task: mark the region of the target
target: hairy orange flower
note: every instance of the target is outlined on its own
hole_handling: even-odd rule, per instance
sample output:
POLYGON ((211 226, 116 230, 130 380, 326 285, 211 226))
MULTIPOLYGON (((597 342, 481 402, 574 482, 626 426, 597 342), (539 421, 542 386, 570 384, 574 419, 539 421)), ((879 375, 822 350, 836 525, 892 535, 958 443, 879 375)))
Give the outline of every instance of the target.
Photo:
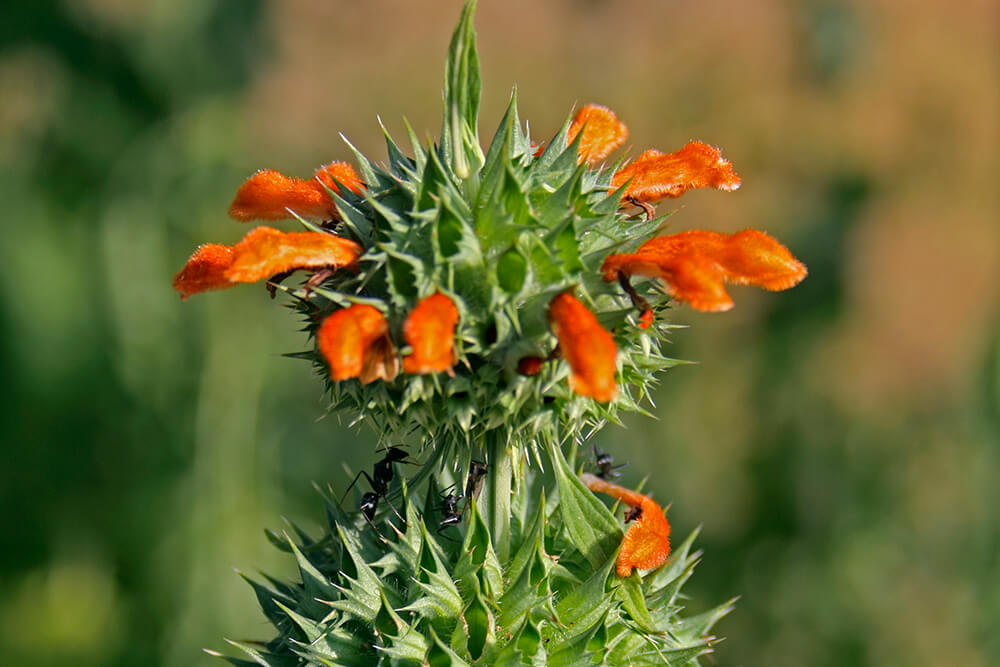
POLYGON ((581 479, 587 487, 593 491, 607 494, 629 505, 634 510, 627 513, 627 520, 635 520, 626 533, 617 559, 616 570, 619 576, 626 577, 630 575, 633 569, 650 569, 658 567, 666 560, 670 552, 670 525, 661 507, 648 496, 607 481, 589 473, 582 473, 581 479))
POLYGON ((453 301, 442 293, 436 293, 421 300, 411 312, 404 323, 403 334, 406 341, 413 349, 413 353, 403 358, 403 370, 414 375, 447 371, 451 374, 451 369, 457 359, 454 344, 454 336, 459 317, 458 311, 453 301))
POLYGON ((568 140, 571 144, 582 130, 578 151, 580 161, 592 165, 598 164, 625 142, 628 136, 628 129, 617 117, 613 111, 601 105, 589 104, 581 108, 575 116, 568 130, 568 140))
POLYGON ((191 295, 202 292, 227 288, 234 285, 225 276, 225 272, 233 262, 234 257, 233 248, 229 246, 215 243, 200 245, 188 260, 185 265, 176 275, 173 281, 173 288, 180 293, 183 300, 187 300, 191 295))
POLYGON ((711 187, 731 192, 739 188, 741 180, 729 162, 723 158, 719 149, 694 140, 678 151, 666 154, 656 150, 647 150, 635 160, 614 174, 611 185, 617 189, 629 181, 624 197, 635 202, 654 202, 666 198, 677 198, 689 189, 711 187))
POLYGON ((601 269, 606 281, 636 275, 663 279, 675 299, 689 303, 696 309, 706 311, 723 311, 731 309, 734 303, 724 288, 724 283, 756 285, 772 291, 787 289, 801 282, 807 274, 807 268, 793 256, 786 247, 764 232, 750 229, 730 235, 707 231, 691 231, 653 238, 640 246, 636 253, 612 255, 606 258, 601 269))
POLYGON ((331 377, 335 382, 358 377, 364 385, 377 379, 392 380, 398 372, 398 361, 395 355, 395 350, 388 335, 389 329, 388 322, 381 312, 372 306, 363 304, 356 304, 333 313, 324 320, 316 334, 318 347, 329 365, 331 377))
POLYGON ((618 393, 615 378, 617 349, 611 334, 601 326, 596 317, 572 293, 564 292, 555 297, 550 304, 548 316, 550 325, 559 342, 563 355, 571 367, 570 386, 574 392, 605 402, 613 400, 618 393))
POLYGON ((275 170, 263 169, 253 174, 240 186, 229 209, 229 215, 237 221, 286 219, 292 217, 290 210, 304 217, 318 219, 335 219, 337 215, 335 204, 327 189, 340 194, 338 183, 359 194, 365 186, 349 163, 335 162, 317 169, 313 179, 307 180, 288 177, 275 170))
MULTIPOLYGON (((239 283, 255 282, 300 269, 331 270, 353 264, 362 252, 361 246, 347 239, 320 232, 297 232, 287 233, 268 227, 258 227, 250 232, 235 246, 208 244, 199 247, 174 279, 173 286, 185 300, 192 294, 231 287, 239 283)), ((328 275, 324 270, 316 273, 320 278, 316 284, 328 275)))

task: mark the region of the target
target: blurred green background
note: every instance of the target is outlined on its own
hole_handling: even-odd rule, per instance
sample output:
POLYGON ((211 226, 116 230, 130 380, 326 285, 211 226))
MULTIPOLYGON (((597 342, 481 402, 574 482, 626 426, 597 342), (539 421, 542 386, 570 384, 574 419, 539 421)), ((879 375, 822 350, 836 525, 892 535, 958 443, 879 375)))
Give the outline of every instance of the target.
MULTIPOLYGON (((779 237, 810 266, 810 278, 792 292, 775 294, 735 288, 736 310, 722 317, 678 309, 675 356, 700 362, 669 371, 657 396, 658 421, 637 419, 601 434, 599 444, 624 462, 629 485, 646 475, 680 537, 702 523, 705 559, 688 588, 695 611, 739 593, 737 611, 719 626, 718 665, 1000 665, 1000 212, 998 208, 998 22, 995 2, 780 0, 685 3, 660 0, 481 0, 478 21, 484 81, 483 132, 491 132, 514 85, 537 138, 554 132, 573 105, 592 101, 612 106, 631 128, 632 155, 649 146, 671 151, 693 137, 721 146, 745 179, 738 194, 696 191, 675 202, 674 228, 764 229, 779 237)), ((241 179, 264 165, 305 177, 322 162, 349 158, 338 131, 371 156, 385 156, 375 114, 400 135, 404 115, 423 136, 437 133, 444 52, 461 0, 434 3, 316 0, 11 0, 0 7, 0 378, 0 656, 6 665, 217 665, 200 647, 223 648, 222 636, 264 638, 271 632, 233 567, 287 574, 291 566, 262 536, 285 516, 312 527, 323 517, 311 482, 346 484, 342 461, 357 469, 370 461, 368 434, 355 435, 325 412, 320 383, 305 364, 277 356, 305 346, 295 316, 251 286, 180 302, 169 281, 197 243, 236 241, 246 229, 226 219, 225 210, 241 179)))

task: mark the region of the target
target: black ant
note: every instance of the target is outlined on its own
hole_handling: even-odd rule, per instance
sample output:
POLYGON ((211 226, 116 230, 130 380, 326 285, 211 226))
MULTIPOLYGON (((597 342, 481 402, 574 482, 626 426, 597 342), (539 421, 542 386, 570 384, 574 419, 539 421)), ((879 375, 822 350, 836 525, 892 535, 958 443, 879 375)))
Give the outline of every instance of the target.
POLYGON ((399 447, 393 446, 388 449, 385 456, 374 464, 372 476, 363 470, 356 475, 342 497, 341 503, 362 475, 366 478, 372 490, 363 494, 358 508, 367 521, 374 527, 374 519, 380 500, 384 499, 395 514, 406 525, 405 520, 388 499, 388 491, 389 485, 394 477, 393 463, 398 462, 413 463, 406 460, 408 456, 407 452, 399 447))
POLYGON ((451 540, 447 535, 444 535, 442 531, 451 526, 457 525, 461 522, 463 512, 458 511, 458 503, 463 497, 452 493, 448 493, 442 496, 441 510, 443 517, 439 523, 437 534, 451 540))
POLYGON ((488 469, 487 464, 480 461, 472 460, 468 474, 464 494, 456 495, 452 493, 442 494, 441 510, 443 517, 439 524, 437 534, 448 537, 441 532, 448 527, 457 525, 461 522, 465 511, 469 506, 469 499, 477 499, 481 491, 483 480, 488 469), (458 504, 464 497, 466 501, 461 511, 458 510, 458 504))
POLYGON ((463 514, 467 507, 470 499, 477 500, 481 491, 483 480, 487 472, 488 468, 487 464, 480 461, 472 460, 467 478, 464 496, 466 499, 466 503, 463 507, 463 514))
POLYGON ((614 465, 614 459, 610 454, 603 452, 594 445, 593 449, 595 461, 598 471, 596 476, 605 480, 609 480, 620 476, 617 470, 628 465, 628 462, 622 464, 614 465))

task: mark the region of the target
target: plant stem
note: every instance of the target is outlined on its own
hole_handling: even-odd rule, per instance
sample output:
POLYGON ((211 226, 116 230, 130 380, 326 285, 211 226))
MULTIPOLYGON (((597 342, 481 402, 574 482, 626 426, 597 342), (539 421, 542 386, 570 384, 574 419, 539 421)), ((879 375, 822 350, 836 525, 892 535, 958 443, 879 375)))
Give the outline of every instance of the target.
POLYGON ((489 519, 493 542, 497 555, 501 562, 505 562, 509 556, 510 511, 512 472, 512 459, 508 447, 499 436, 490 437, 489 450, 488 486, 490 497, 490 514, 489 519))

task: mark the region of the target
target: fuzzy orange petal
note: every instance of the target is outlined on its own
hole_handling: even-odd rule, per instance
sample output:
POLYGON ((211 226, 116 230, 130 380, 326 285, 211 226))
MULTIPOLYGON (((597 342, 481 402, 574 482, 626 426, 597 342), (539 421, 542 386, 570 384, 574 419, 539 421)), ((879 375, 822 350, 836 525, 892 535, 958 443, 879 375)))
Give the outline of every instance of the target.
POLYGON ((689 189, 708 187, 731 191, 739 188, 741 180, 729 162, 723 158, 719 149, 698 141, 689 143, 678 151, 667 154, 654 150, 648 150, 615 174, 612 179, 612 186, 617 188, 630 181, 624 196, 642 202, 654 202, 662 199, 679 197, 689 189))
POLYGON ((334 202, 327 189, 340 194, 338 183, 359 194, 364 188, 364 184, 351 166, 343 162, 335 162, 317 169, 313 179, 308 180, 288 177, 275 170, 263 169, 256 172, 240 186, 229 209, 229 215, 237 221, 286 219, 292 217, 290 210, 303 217, 315 219, 336 219, 338 215, 334 202))
POLYGON ((321 232, 282 232, 273 228, 262 226, 251 231, 233 248, 235 257, 231 265, 225 272, 226 279, 235 283, 255 282, 266 279, 277 274, 298 269, 315 269, 329 267, 339 268, 353 264, 362 252, 361 246, 348 239, 321 232))
POLYGON ((807 274, 806 267, 793 256, 786 247, 765 233, 757 230, 746 230, 732 235, 697 230, 652 239, 640 246, 636 253, 611 255, 603 262, 602 271, 606 281, 615 280, 620 272, 628 276, 636 275, 662 279, 673 297, 703 311, 725 311, 734 305, 724 286, 724 282, 759 286, 771 290, 787 289, 801 282, 807 274))
POLYGON ((238 221, 286 219, 292 217, 289 209, 306 218, 319 219, 329 219, 336 216, 336 209, 330 196, 317 181, 300 179, 288 177, 275 170, 263 169, 250 176, 239 188, 229 209, 229 215, 238 221))
POLYGON ((421 300, 409 315, 404 323, 403 334, 406 341, 413 349, 413 353, 403 358, 403 370, 411 374, 423 374, 450 371, 456 360, 454 337, 459 315, 457 308, 450 298, 440 293, 436 293, 421 300))
POLYGON ((571 293, 566 292, 554 297, 549 309, 549 323, 571 368, 570 385, 574 392, 605 402, 613 400, 618 394, 615 380, 617 348, 610 333, 602 327, 595 316, 571 293))
POLYGON ((651 569, 659 566, 666 560, 670 552, 669 538, 671 529, 661 507, 648 496, 607 481, 588 473, 583 473, 581 479, 585 485, 593 491, 607 494, 640 511, 639 516, 626 532, 617 560, 616 570, 620 577, 628 577, 634 568, 643 569, 651 569))
POLYGON ((628 129, 617 117, 613 111, 601 105, 589 104, 580 109, 575 116, 568 130, 568 142, 572 142, 582 130, 578 151, 580 161, 592 165, 598 164, 625 142, 628 136, 628 129))
POLYGON ((173 288, 179 292, 183 300, 194 294, 206 291, 228 288, 234 286, 225 276, 226 271, 232 263, 234 258, 233 247, 219 244, 205 244, 198 247, 181 270, 176 275, 173 281, 173 288))
POLYGON ((316 336, 318 347, 329 365, 331 378, 336 381, 359 377, 365 372, 366 358, 371 356, 371 348, 378 341, 388 336, 388 322, 381 312, 371 306, 363 304, 356 304, 347 308, 336 311, 325 319, 318 330, 316 336))

